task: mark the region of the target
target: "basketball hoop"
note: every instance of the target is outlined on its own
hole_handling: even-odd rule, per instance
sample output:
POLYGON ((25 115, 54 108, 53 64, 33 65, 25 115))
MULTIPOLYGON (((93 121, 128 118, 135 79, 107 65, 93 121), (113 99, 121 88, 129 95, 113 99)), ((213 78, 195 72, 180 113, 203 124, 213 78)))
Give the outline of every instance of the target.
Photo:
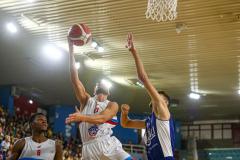
POLYGON ((152 18, 150 19, 155 20, 159 22, 164 21, 171 21, 176 19, 177 15, 177 10, 176 12, 177 4, 177 0, 148 0, 148 4, 146 13, 145 14, 147 19, 152 18))

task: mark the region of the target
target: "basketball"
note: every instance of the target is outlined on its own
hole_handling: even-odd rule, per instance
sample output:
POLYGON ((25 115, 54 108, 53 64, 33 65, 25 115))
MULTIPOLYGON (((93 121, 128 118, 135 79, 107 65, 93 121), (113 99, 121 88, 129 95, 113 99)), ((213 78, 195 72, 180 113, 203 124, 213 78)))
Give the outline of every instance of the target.
POLYGON ((78 46, 82 46, 86 44, 92 39, 92 35, 90 30, 89 27, 85 24, 79 23, 81 24, 75 24, 69 29, 68 36, 69 36, 71 41, 72 41, 74 45, 78 46))

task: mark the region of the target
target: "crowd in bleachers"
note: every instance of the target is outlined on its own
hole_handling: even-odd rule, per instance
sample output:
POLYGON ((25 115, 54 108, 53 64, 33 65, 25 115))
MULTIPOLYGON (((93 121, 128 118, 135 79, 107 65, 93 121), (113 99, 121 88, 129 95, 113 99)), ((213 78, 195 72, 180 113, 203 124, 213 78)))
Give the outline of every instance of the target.
MULTIPOLYGON (((22 138, 24 137, 31 136, 31 134, 28 123, 29 117, 25 116, 9 116, 7 112, 0 106, 0 160, 4 159, 11 154, 11 151, 13 147, 13 145, 17 140, 22 138)), ((81 156, 81 149, 80 142, 78 139, 74 138, 64 138, 64 136, 60 133, 53 133, 53 132, 49 126, 48 132, 47 130, 46 136, 52 139, 57 139, 61 141, 63 145, 63 159, 66 160, 80 160, 81 156)))
MULTIPOLYGON (((31 136, 30 128, 28 124, 29 116, 9 116, 7 112, 0 105, 0 160, 4 160, 5 158, 10 155, 14 143, 19 139, 26 137, 31 136)), ((46 132, 46 136, 52 139, 60 140, 62 142, 63 150, 63 160, 81 160, 81 142, 79 138, 74 138, 72 137, 68 138, 64 137, 62 133, 54 133, 49 125, 48 131, 46 132)), ((198 150, 198 156, 200 160, 211 159, 216 160, 227 159, 238 160, 240 156, 240 148, 235 148, 221 149, 217 148, 219 149, 198 150)), ((145 157, 145 150, 144 145, 132 145, 130 140, 127 145, 123 145, 124 149, 130 153, 131 153, 134 158, 138 160, 141 159, 147 159, 141 157, 145 157)), ((179 156, 175 159, 189 159, 189 152, 186 150, 182 150, 178 152, 179 156)))

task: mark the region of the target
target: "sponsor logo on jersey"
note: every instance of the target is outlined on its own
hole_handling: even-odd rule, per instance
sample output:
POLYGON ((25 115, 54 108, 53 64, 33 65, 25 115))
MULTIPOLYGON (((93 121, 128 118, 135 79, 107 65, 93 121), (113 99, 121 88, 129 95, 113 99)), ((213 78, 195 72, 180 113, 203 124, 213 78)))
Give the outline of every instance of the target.
POLYGON ((149 124, 147 124, 147 128, 144 138, 144 140, 147 146, 150 146, 151 144, 152 139, 156 136, 156 134, 154 128, 149 126, 149 124))
POLYGON ((89 135, 93 137, 95 137, 97 133, 99 130, 99 129, 97 125, 93 125, 95 126, 91 126, 88 130, 89 135))

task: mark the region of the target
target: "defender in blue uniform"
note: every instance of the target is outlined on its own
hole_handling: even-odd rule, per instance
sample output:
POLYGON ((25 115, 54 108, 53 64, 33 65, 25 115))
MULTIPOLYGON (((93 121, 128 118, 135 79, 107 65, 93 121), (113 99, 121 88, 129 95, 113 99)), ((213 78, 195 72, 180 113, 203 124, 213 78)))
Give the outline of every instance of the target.
POLYGON ((122 109, 121 116, 121 125, 126 128, 133 128, 142 129, 146 128, 145 136, 145 140, 147 152, 148 160, 174 160, 174 127, 173 120, 171 116, 168 108, 170 103, 170 98, 165 92, 161 91, 158 92, 154 86, 153 86, 148 77, 143 66, 143 64, 135 48, 134 48, 132 35, 131 32, 128 36, 128 42, 127 46, 134 58, 137 70, 138 77, 144 85, 148 93, 151 98, 150 106, 152 110, 152 115, 148 116, 146 120, 132 120, 128 118, 128 114, 130 109, 129 105, 123 104, 121 108, 122 109))

